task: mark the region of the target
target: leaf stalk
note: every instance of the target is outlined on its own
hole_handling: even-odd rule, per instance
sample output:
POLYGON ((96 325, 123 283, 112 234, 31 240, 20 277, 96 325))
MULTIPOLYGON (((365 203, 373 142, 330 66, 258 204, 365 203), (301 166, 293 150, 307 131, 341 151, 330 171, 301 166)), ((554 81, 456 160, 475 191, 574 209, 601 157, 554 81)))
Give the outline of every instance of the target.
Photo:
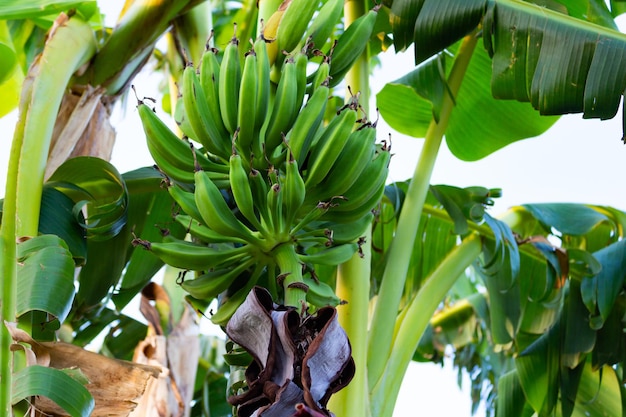
MULTIPOLYGON (((373 317, 369 340, 368 355, 369 386, 372 391, 380 380, 391 372, 386 367, 392 353, 394 327, 414 244, 437 155, 454 106, 454 99, 449 95, 445 95, 443 102, 439 122, 432 120, 425 137, 425 141, 399 217, 395 236, 391 244, 373 317)), ((450 93, 456 97, 477 43, 476 33, 472 33, 463 39, 447 81, 450 93)))

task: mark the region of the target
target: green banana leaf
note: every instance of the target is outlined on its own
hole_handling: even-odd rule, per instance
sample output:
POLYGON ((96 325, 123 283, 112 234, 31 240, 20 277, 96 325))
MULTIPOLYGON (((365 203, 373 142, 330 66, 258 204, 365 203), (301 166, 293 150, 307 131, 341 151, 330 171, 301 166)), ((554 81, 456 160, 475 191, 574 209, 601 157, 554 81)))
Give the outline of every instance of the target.
MULTIPOLYGON (((609 366, 605 366, 598 370, 594 370, 589 360, 584 366, 579 384, 574 408, 570 416, 577 417, 606 415, 615 416, 624 416, 624 411, 622 403, 621 385, 614 369, 609 366)), ((567 416, 564 412, 562 415, 567 416)))
MULTIPOLYGON (((512 276, 506 268, 493 268, 493 276, 497 279, 502 275, 500 284, 511 284, 505 291, 495 291, 487 285, 489 304, 488 315, 475 310, 457 308, 459 315, 438 322, 438 332, 430 331, 420 345, 416 357, 437 360, 436 353, 427 343, 438 346, 450 344, 456 347, 454 362, 474 375, 491 371, 492 378, 486 384, 498 384, 497 416, 529 416, 536 412, 540 415, 606 415, 589 390, 592 385, 598 398, 602 396, 600 387, 604 372, 596 370, 609 366, 622 366, 626 359, 626 340, 621 319, 626 311, 626 305, 623 293, 623 232, 621 211, 604 207, 571 204, 538 204, 515 208, 511 211, 521 219, 514 228, 519 246, 519 273, 514 281, 508 281, 512 276), (483 347, 483 339, 511 343, 501 345, 500 353, 510 357, 517 352, 514 364, 488 369, 484 363, 500 361, 499 357, 483 347), (592 254, 582 248, 588 246, 595 247, 598 235, 604 237, 604 248, 592 254), (466 337, 467 332, 472 328, 484 331, 485 336, 466 337), (555 234, 559 236, 560 248, 546 239, 555 234), (605 309, 604 316, 600 313, 600 299, 605 309), (480 355, 475 359, 468 359, 474 354, 480 355), (503 335, 509 339, 498 339, 503 335)), ((477 289, 466 283, 460 287, 461 305, 469 299, 468 294, 478 295, 477 289)), ((493 249, 505 266, 507 258, 503 251, 493 249)), ((623 415, 615 405, 608 404, 612 415, 623 415)), ((439 314, 454 314, 455 308, 453 304, 439 314)), ((483 397, 488 389, 483 388, 483 397)), ((615 404, 621 404, 619 397, 615 404)))
MULTIPOLYGON (((607 318, 602 324, 602 328, 597 331, 597 336, 596 341, 592 355, 594 370, 605 365, 612 365, 619 364, 623 367, 626 362, 626 335, 623 330, 623 318, 626 313, 626 306, 623 295, 616 304, 607 318)), ((593 317, 590 317, 590 326, 593 322, 593 317)))
POLYGON ((511 370, 500 377, 498 384, 498 391, 499 393, 496 408, 496 417, 523 417, 529 415, 523 411, 525 411, 526 401, 522 387, 521 387, 517 370, 511 370))
MULTIPOLYGON (((154 168, 142 168, 117 177, 123 189, 127 190, 127 202, 123 220, 118 218, 114 223, 121 224, 118 234, 106 240, 99 238, 88 238, 87 262, 79 274, 80 287, 77 296, 77 304, 89 309, 101 305, 104 299, 113 298, 117 308, 121 309, 135 296, 160 268, 163 264, 158 258, 141 248, 135 248, 132 243, 134 237, 150 236, 159 242, 163 237, 163 232, 167 231, 171 235, 182 239, 185 233, 184 228, 172 219, 173 201, 166 190, 160 187, 162 177, 154 168), (121 280, 122 286, 114 295, 112 292, 115 286, 121 280)), ((117 187, 110 187, 109 191, 112 195, 104 193, 103 198, 119 198, 117 187)))
POLYGON ((609 220, 607 216, 600 212, 590 207, 581 204, 563 203, 544 203, 542 204, 526 204, 522 206, 527 210, 545 227, 549 233, 551 227, 563 234, 570 235, 584 235, 601 222, 609 220))
POLYGON ((624 13, 626 13, 626 2, 622 0, 611 0, 610 2, 611 8, 611 12, 614 17, 616 17, 624 13))
POLYGON ((17 305, 16 312, 19 317, 29 311, 43 311, 55 317, 61 322, 66 318, 70 311, 74 295, 74 262, 67 246, 59 237, 52 235, 42 235, 22 242, 18 246, 18 268, 17 305))
MULTIPOLYGON (((447 48, 482 22, 482 33, 486 50, 493 59, 487 58, 480 47, 476 52, 459 93, 458 106, 454 111, 446 135, 448 146, 457 157, 464 160, 479 159, 517 140, 538 135, 551 126, 555 119, 541 119, 531 108, 509 100, 529 101, 540 113, 557 115, 574 112, 583 112, 585 117, 611 118, 615 116, 623 90, 626 86, 626 71, 623 63, 626 37, 615 30, 608 9, 599 1, 562 1, 571 17, 545 7, 517 0, 436 1, 426 0, 416 2, 397 0, 392 5, 392 25, 397 49, 402 49, 415 42, 417 60, 421 62, 447 48), (496 102, 491 96, 506 100, 496 102), (585 16, 594 23, 579 19, 585 16)), ((415 136, 422 136, 431 119, 426 115, 427 107, 415 86, 408 84, 406 78, 400 83, 391 83, 378 94, 378 103, 381 113, 395 130, 415 136), (410 111, 411 117, 397 117, 410 111)))
POLYGON ((570 368, 573 368, 579 365, 585 354, 591 352, 594 348, 598 337, 597 333, 591 326, 589 313, 582 301, 581 291, 579 282, 575 280, 571 280, 569 286, 569 292, 563 307, 565 320, 564 327, 565 333, 563 337, 563 364, 570 368))
POLYGON ((13 376, 13 381, 12 400, 13 404, 32 396, 44 396, 50 399, 65 410, 71 417, 88 417, 94 408, 95 403, 93 398, 89 392, 80 381, 71 376, 72 372, 68 370, 62 370, 36 365, 25 367, 13 376))
POLYGON ((87 236, 92 239, 101 240, 115 236, 120 232, 126 221, 128 202, 128 193, 124 181, 115 167, 106 161, 93 157, 76 157, 68 160, 59 167, 50 178, 47 185, 63 192, 76 203, 75 211, 79 211, 86 207, 87 213, 83 226, 87 232, 87 236))
POLYGON ((0 15, 2 19, 26 19, 44 16, 57 15, 61 12, 66 12, 72 9, 76 10, 88 20, 97 10, 97 2, 94 0, 5 0, 0 5, 0 15))
MULTIPOLYGON (((454 233, 454 225, 446 214, 438 200, 431 194, 427 200, 425 209, 429 214, 422 216, 418 232, 420 239, 416 239, 406 279, 404 299, 408 302, 421 286, 423 282, 448 254, 457 243, 457 237, 454 233)), ((373 273, 373 288, 378 288, 385 263, 385 254, 388 249, 397 224, 397 220, 407 187, 409 182, 398 182, 386 187, 386 197, 382 201, 378 219, 373 228, 372 244, 374 249, 372 257, 373 273)))
MULTIPOLYGON (((448 147, 455 156, 463 160, 471 161, 480 159, 513 142, 538 135, 544 132, 556 122, 557 117, 542 117, 528 104, 510 100, 504 101, 493 98, 490 87, 491 61, 485 51, 479 48, 475 52, 457 97, 456 106, 452 113, 445 136, 448 147)), ((435 65, 429 61, 399 80, 387 84, 377 95, 377 105, 383 118, 398 132, 415 137, 423 137, 437 109, 428 99, 430 96, 435 103, 443 99, 431 89, 427 95, 424 91, 430 85, 442 94, 448 94, 447 90, 442 90, 438 85, 442 83, 440 73, 431 68, 435 65)))
POLYGON ((81 266, 85 263, 87 255, 87 243, 84 229, 80 225, 84 223, 82 212, 74 212, 74 203, 71 199, 61 192, 51 187, 44 186, 42 194, 41 206, 39 222, 39 234, 52 234, 58 236, 64 241, 71 253, 77 266, 81 266))
POLYGON ((147 335, 148 331, 148 327, 144 324, 133 318, 125 315, 118 315, 113 326, 109 328, 109 331, 104 340, 102 350, 112 357, 125 360, 132 360, 135 348, 147 335))
POLYGON ((614 306, 617 299, 624 286, 624 272, 626 269, 626 240, 622 240, 594 253, 595 258, 599 261, 602 266, 602 270, 596 275, 592 277, 583 279, 581 287, 582 295, 584 303, 592 314, 597 310, 602 321, 606 320, 614 306))
POLYGON ((4 83, 12 74, 17 65, 17 55, 13 48, 13 44, 6 21, 0 21, 0 84, 4 83))
MULTIPOLYGON (((141 238, 153 242, 162 241, 164 232, 179 237, 184 236, 185 232, 182 226, 173 220, 172 213, 174 202, 164 189, 159 192, 131 195, 131 202, 135 207, 129 217, 129 226, 136 234, 140 234, 141 238)), ((163 266, 163 262, 151 252, 140 246, 128 249, 128 262, 124 271, 119 291, 114 295, 113 300, 119 310, 123 308, 163 266)), ((129 245, 130 241, 124 244, 129 245)))
MULTIPOLYGON (((563 392, 561 399, 561 407, 556 407, 554 415, 561 417, 606 416, 623 416, 620 385, 613 369, 607 366, 600 371, 594 370, 588 360, 574 369, 562 369, 561 374, 561 385, 563 392)), ((496 417, 530 417, 534 412, 527 402, 520 381, 518 370, 513 370, 503 375, 499 380, 496 417)))
POLYGON ((515 359, 515 363, 519 378, 527 400, 534 410, 539 413, 550 413, 557 404, 558 396, 560 359, 559 338, 561 328, 558 321, 556 325, 538 338, 531 336, 518 334, 517 342, 521 351, 515 359))

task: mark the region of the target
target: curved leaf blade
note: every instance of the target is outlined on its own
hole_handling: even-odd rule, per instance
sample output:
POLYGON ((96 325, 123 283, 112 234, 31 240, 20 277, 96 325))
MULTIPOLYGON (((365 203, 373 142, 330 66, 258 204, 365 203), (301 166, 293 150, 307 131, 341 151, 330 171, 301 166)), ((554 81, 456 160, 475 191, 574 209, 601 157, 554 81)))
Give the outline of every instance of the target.
POLYGON ((61 323, 66 318, 70 311, 74 297, 74 262, 72 256, 64 241, 53 235, 43 235, 25 241, 18 246, 18 277, 16 313, 20 315, 33 310, 44 311, 58 318, 61 323))
POLYGON ((518 376, 517 370, 512 370, 501 376, 498 383, 498 392, 496 412, 496 417, 522 417, 526 400, 518 376))
POLYGON ((626 86, 626 36, 618 32, 528 3, 514 0, 498 0, 486 16, 484 23, 487 34, 485 42, 494 60, 492 87, 494 96, 503 99, 514 99, 522 101, 530 101, 541 114, 552 115, 583 112, 583 117, 607 119, 615 116, 622 93, 626 86))
POLYGON ((71 417, 88 417, 94 409, 95 403, 93 398, 87 389, 79 382, 62 370, 36 365, 24 368, 13 376, 13 382, 12 403, 14 404, 28 397, 41 395, 50 399, 65 410, 71 417))
POLYGON ((420 0, 416 1, 412 0, 394 0, 391 6, 390 18, 393 34, 394 47, 396 51, 404 51, 413 41, 413 33, 416 19, 424 3, 424 0, 420 0))
POLYGON ((602 266, 601 272, 592 278, 586 278, 582 281, 581 290, 584 302, 593 314, 596 305, 603 321, 606 320, 613 308, 618 296, 624 285, 626 266, 626 240, 622 240, 594 253, 594 257, 599 261, 602 266))
MULTIPOLYGON (((484 50, 478 48, 475 52, 456 99, 456 106, 453 112, 445 135, 447 144, 452 153, 461 160, 468 161, 478 160, 516 141, 537 136, 549 129, 559 119, 555 117, 541 117, 529 104, 511 100, 497 100, 492 95, 490 87, 491 60, 484 50)), ((387 84, 377 95, 377 105, 385 121, 398 132, 414 137, 424 137, 433 117, 433 108, 430 102, 419 93, 415 86, 408 82, 415 77, 408 75, 392 83, 387 84)), ((437 96, 431 91, 432 97, 437 96)))
POLYGON ((84 265, 87 253, 87 246, 85 233, 84 229, 79 225, 85 221, 79 211, 77 220, 73 211, 74 202, 61 192, 53 188, 44 186, 42 193, 40 217, 39 220, 39 234, 53 234, 59 236, 67 245, 72 254, 77 265, 84 265))
POLYGON ((590 230, 603 221, 608 221, 607 216, 586 205, 570 203, 542 203, 538 204, 526 204, 522 206, 527 210, 545 227, 549 230, 553 228, 566 235, 581 236, 588 233, 590 230))
POLYGON ((478 26, 486 10, 488 0, 450 0, 446 1, 436 0, 426 0, 423 5, 415 22, 414 38, 415 56, 415 64, 420 63, 458 41, 478 26))
POLYGON ((61 191, 72 199, 77 205, 76 209, 80 209, 83 205, 87 207, 87 216, 84 226, 89 237, 96 239, 107 239, 118 234, 126 222, 128 203, 128 192, 124 180, 115 167, 108 162, 96 157, 77 157, 68 160, 59 167, 50 178, 48 185, 61 191))
POLYGON ((391 127, 400 133, 414 137, 424 137, 432 118, 432 104, 423 98, 409 85, 397 83, 387 83, 377 95, 377 106, 382 116, 391 127))
MULTIPOLYGON (((521 385, 528 402, 537 413, 543 415, 549 415, 556 405, 558 397, 559 355, 560 351, 559 340, 560 326, 558 321, 550 330, 530 343, 515 359, 515 363, 521 385)), ((524 347, 522 343, 520 349, 524 347)))
POLYGON ((43 16, 55 15, 61 12, 66 12, 73 8, 88 9, 95 9, 96 0, 9 0, 5 0, 0 5, 0 15, 4 19, 30 19, 43 16))
POLYGON ((609 366, 604 366, 599 370, 594 370, 589 360, 585 365, 578 387, 575 405, 572 415, 574 417, 599 416, 618 416, 623 415, 622 397, 619 380, 613 369, 609 366))

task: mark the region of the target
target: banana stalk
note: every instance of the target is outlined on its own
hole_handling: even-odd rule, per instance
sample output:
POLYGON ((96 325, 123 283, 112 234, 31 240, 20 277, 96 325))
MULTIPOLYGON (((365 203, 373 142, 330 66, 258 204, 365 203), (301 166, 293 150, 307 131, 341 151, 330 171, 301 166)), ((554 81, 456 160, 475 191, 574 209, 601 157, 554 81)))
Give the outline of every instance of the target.
MULTIPOLYGON (((19 236, 37 236, 41 194, 47 157, 58 108, 68 83, 74 72, 88 61, 96 51, 96 43, 92 30, 89 25, 76 16, 70 19, 63 13, 55 22, 41 56, 33 63, 24 84, 20 101, 20 117, 16 128, 11 151, 3 213, 3 221, 0 230, 0 248, 2 252, 0 259, 0 270, 3 278, 0 296, 2 302, 1 321, 15 321, 16 285, 17 274, 16 253, 16 241, 19 236)), ((0 373, 2 377, 0 393, 1 415, 11 415, 11 386, 12 356, 10 352, 11 337, 4 325, 0 325, 0 373)))
POLYGON ((302 270, 302 266, 297 255, 293 244, 288 242, 279 246, 272 252, 280 271, 280 277, 285 294, 284 299, 284 304, 288 306, 293 306, 299 309, 305 308, 306 304, 306 288, 303 283, 302 270))
MULTIPOLYGON (((374 388, 385 374, 397 372, 388 368, 388 361, 398 359, 392 358, 393 334, 399 305, 419 223, 427 193, 436 157, 454 105, 452 96, 445 95, 439 122, 432 120, 426 135, 424 145, 400 215, 394 239, 389 250, 385 269, 375 308, 369 340, 368 355, 368 373, 370 391, 374 388)), ((460 47, 448 80, 449 91, 453 96, 458 92, 477 41, 476 34, 472 33, 464 38, 460 47)), ((372 406, 377 408, 376 401, 388 402, 388 398, 372 399, 372 406)), ((424 312, 411 310, 413 314, 427 314, 424 312)), ((405 346, 404 349, 411 350, 416 346, 405 346)))
MULTIPOLYGON (((356 254, 347 262, 338 266, 336 282, 336 293, 338 297, 348 302, 337 309, 339 322, 346 332, 351 344, 353 357, 357 371, 351 383, 342 390, 336 393, 330 400, 329 407, 338 415, 351 415, 368 416, 370 412, 367 373, 367 344, 371 265, 371 225, 365 233, 365 242, 361 247, 363 258, 356 254)), ((368 114, 369 104, 369 55, 367 47, 348 72, 345 78, 346 83, 354 93, 360 91, 361 95, 359 101, 365 113, 368 114)), ((346 27, 367 12, 366 2, 362 0, 345 1, 344 12, 346 27)), ((350 101, 351 91, 347 90, 346 97, 350 101)))

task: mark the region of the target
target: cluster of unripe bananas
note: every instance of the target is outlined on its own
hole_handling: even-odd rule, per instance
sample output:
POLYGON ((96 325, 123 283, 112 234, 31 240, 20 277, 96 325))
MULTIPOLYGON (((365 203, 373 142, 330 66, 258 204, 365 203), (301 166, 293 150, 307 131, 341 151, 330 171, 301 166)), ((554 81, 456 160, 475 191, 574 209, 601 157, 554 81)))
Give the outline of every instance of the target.
MULTIPOLYGON (((169 179, 169 193, 181 209, 175 219, 187 227, 194 242, 166 238, 164 242, 135 241, 149 249, 166 263, 187 270, 202 271, 192 280, 186 280, 181 284, 194 298, 211 299, 225 291, 231 294, 211 320, 224 324, 260 278, 278 264, 281 275, 289 274, 276 259, 277 248, 289 244, 305 270, 304 279, 297 284, 307 290, 307 301, 318 307, 339 302, 331 287, 315 279, 314 265, 337 265, 350 259, 360 248, 359 239, 373 219, 373 210, 383 193, 390 155, 387 144, 377 144, 375 124, 369 121, 359 105, 357 94, 340 108, 330 108, 331 85, 337 84, 365 47, 374 26, 376 9, 354 22, 341 36, 333 49, 324 54, 312 47, 315 37, 323 36, 323 44, 331 34, 320 19, 334 28, 338 17, 329 22, 344 0, 329 0, 308 28, 304 42, 295 42, 295 50, 272 64, 272 49, 280 38, 268 43, 271 20, 243 58, 239 55, 237 38, 233 37, 221 56, 215 48, 207 48, 198 67, 187 65, 182 76, 181 95, 174 116, 183 134, 179 139, 144 101, 139 101, 138 110, 146 134, 148 147, 158 167, 169 179), (313 63, 318 56, 324 56, 320 63, 313 63), (200 145, 195 147, 189 139, 200 145)), ((287 8, 277 27, 288 27, 287 8)), ((296 28, 287 34, 301 38, 306 26, 298 33, 296 28)), ((294 10, 292 19, 303 20, 294 10)))

